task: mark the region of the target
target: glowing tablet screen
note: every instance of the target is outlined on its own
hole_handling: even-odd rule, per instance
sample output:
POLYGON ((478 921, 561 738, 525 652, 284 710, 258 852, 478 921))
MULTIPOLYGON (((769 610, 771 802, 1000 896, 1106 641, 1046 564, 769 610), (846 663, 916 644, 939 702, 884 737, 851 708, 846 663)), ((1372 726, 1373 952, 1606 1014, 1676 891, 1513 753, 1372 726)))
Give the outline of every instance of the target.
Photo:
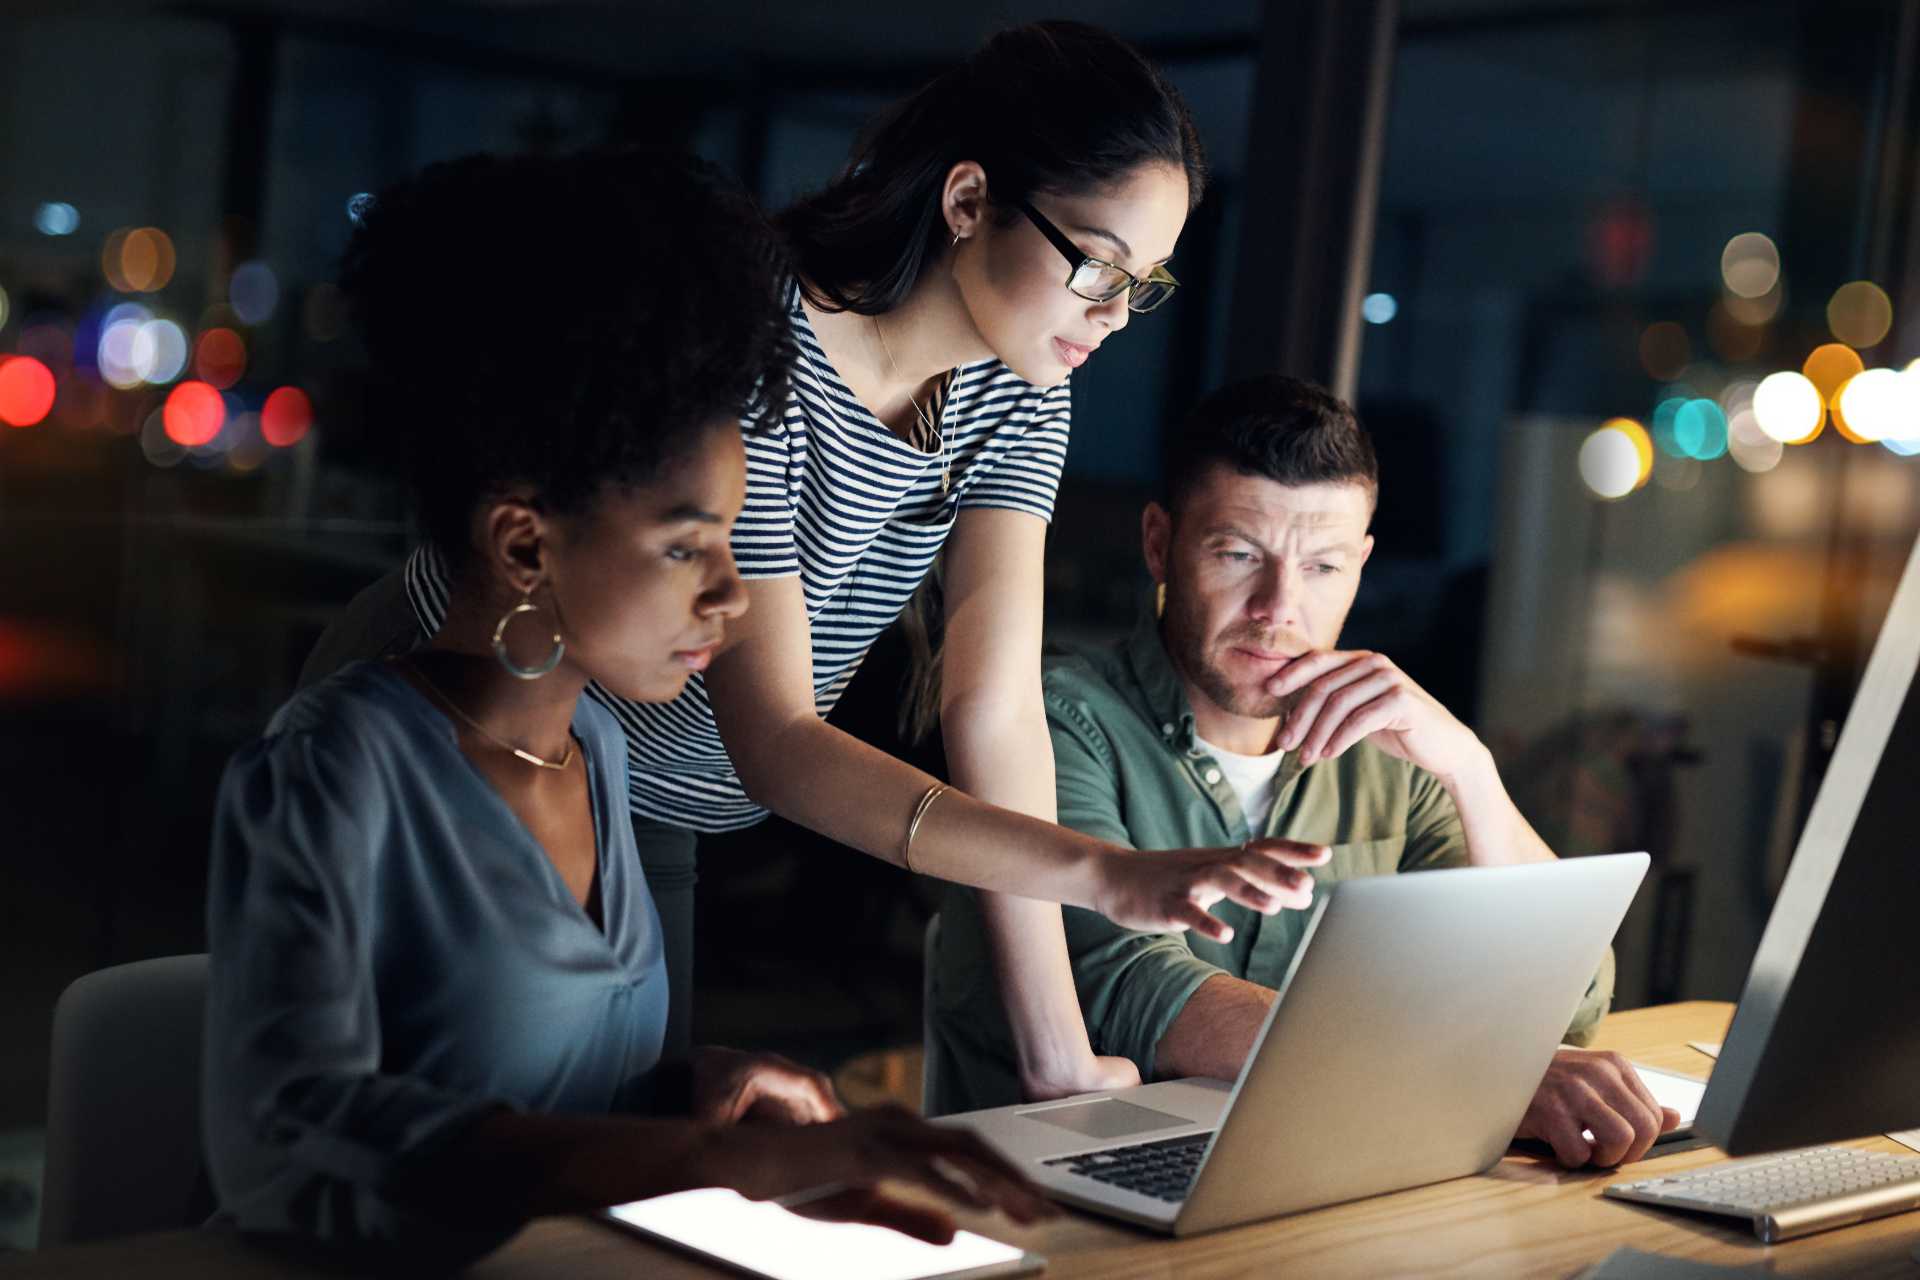
POLYGON ((706 1188, 620 1205, 607 1211, 611 1217, 657 1239, 772 1280, 927 1280, 987 1268, 1006 1268, 1003 1274, 1017 1274, 1019 1262, 1029 1257, 1023 1250, 961 1230, 950 1245, 935 1246, 885 1228, 861 1224, 822 1222, 789 1211, 772 1202, 754 1202, 727 1188, 706 1188))

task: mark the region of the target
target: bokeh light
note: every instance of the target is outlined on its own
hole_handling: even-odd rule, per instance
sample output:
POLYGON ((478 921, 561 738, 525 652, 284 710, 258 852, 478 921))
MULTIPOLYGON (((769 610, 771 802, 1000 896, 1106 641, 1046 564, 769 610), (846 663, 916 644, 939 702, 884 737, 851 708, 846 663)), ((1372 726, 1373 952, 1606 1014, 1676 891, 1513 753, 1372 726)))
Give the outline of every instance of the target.
POLYGON ((1661 321, 1649 326, 1641 335, 1638 346, 1641 363, 1650 378, 1663 382, 1672 381, 1680 376, 1692 359, 1691 343, 1684 328, 1673 321, 1661 321))
POLYGON ((1674 433, 1676 443, 1685 455, 1703 461, 1715 460, 1725 454, 1728 442, 1726 417, 1718 404, 1712 399, 1697 398, 1686 401, 1675 414, 1674 433))
POLYGON ((1669 457, 1682 457, 1687 456, 1677 443, 1674 433, 1675 419, 1679 409, 1690 399, 1690 395, 1676 395, 1664 399, 1657 404, 1650 418, 1650 435, 1659 451, 1669 457))
POLYGON ((246 325, 260 325, 270 318, 277 305, 279 294, 279 284, 271 268, 264 262, 250 261, 241 264, 234 269, 229 286, 229 301, 236 316, 246 325))
POLYGON ((1777 248, 1770 238, 1758 232, 1750 232, 1732 236, 1723 249, 1721 268, 1723 281, 1728 292, 1737 297, 1751 299, 1760 298, 1774 290, 1780 279, 1781 264, 1777 248))
POLYGON ((219 435, 227 415, 227 407, 217 388, 204 381, 187 381, 179 384, 168 394, 163 411, 164 432, 175 444, 189 448, 207 444, 219 435))
POLYGON ((1838 397, 1836 425, 1842 424, 1858 442, 1878 442, 1891 437, 1904 437, 1912 434, 1906 390, 1902 375, 1890 369, 1877 368, 1864 371, 1848 381, 1838 397))
POLYGON ((1598 498, 1616 500, 1633 492, 1643 481, 1642 463, 1643 455, 1638 444, 1631 434, 1610 423, 1593 431, 1582 444, 1578 458, 1578 467, 1582 480, 1598 498))
POLYGON ((1651 260, 1655 237, 1654 218, 1643 202, 1629 197, 1610 200, 1603 205, 1588 226, 1587 246, 1591 271, 1598 283, 1609 289, 1621 289, 1637 283, 1644 277, 1651 260))
POLYGON ((1397 299, 1392 295, 1381 291, 1367 295, 1364 299, 1362 306, 1362 315, 1369 324, 1383 325, 1394 319, 1398 311, 1397 299))
POLYGON ((1701 461, 1690 457, 1672 457, 1663 455, 1655 463, 1653 482, 1662 489, 1675 492, 1686 492, 1696 488, 1703 470, 1701 461))
POLYGON ((1757 328, 1771 323, 1779 314, 1785 303, 1784 287, 1776 286, 1773 290, 1756 298, 1744 298, 1731 293, 1724 294, 1717 305, 1724 310, 1730 320, 1740 325, 1757 328))
POLYGON ((1825 401, 1814 383, 1800 373, 1782 371, 1770 375, 1760 382, 1753 393, 1752 410, 1757 424, 1765 435, 1783 443, 1794 443, 1812 439, 1823 426, 1825 415, 1825 401))
POLYGON ((1842 285, 1832 296, 1827 307, 1829 329, 1837 339, 1853 348, 1870 348, 1882 341, 1892 327, 1892 304, 1884 290, 1872 282, 1861 280, 1842 285))
POLYGON ((139 443, 143 454, 149 462, 158 467, 169 468, 177 465, 186 457, 186 449, 171 439, 166 432, 164 408, 158 408, 148 415, 139 431, 139 443))
POLYGON ((217 389, 224 390, 236 384, 245 373, 247 357, 245 342, 237 332, 226 328, 213 328, 202 332, 195 346, 193 368, 199 378, 217 389))
POLYGON ((171 319, 155 319, 142 326, 142 332, 151 347, 152 357, 146 381, 155 385, 164 385, 172 382, 184 372, 188 357, 188 343, 184 330, 171 319))
POLYGON ((0 356, 0 421, 12 427, 30 427, 44 420, 53 407, 57 384, 52 373, 41 361, 29 356, 0 356))
POLYGON ((175 250, 170 237, 155 227, 116 230, 108 236, 102 251, 101 262, 103 273, 111 287, 120 292, 153 292, 164 288, 172 279, 176 264, 175 250))
POLYGON ((1800 371, 1817 389, 1824 402, 1830 405, 1846 381, 1863 370, 1864 364, 1860 356, 1851 348, 1841 343, 1830 343, 1818 347, 1810 353, 1800 371))
POLYGON ((1747 321, 1737 315, 1727 299, 1722 299, 1710 309, 1706 326, 1708 344, 1723 359, 1736 364, 1753 360, 1760 354, 1768 337, 1764 321, 1747 321))
POLYGON ((1728 451, 1736 464, 1749 473, 1761 474, 1770 471, 1778 465, 1784 455, 1785 445, 1762 430, 1752 408, 1750 395, 1746 403, 1736 403, 1728 415, 1728 451))
POLYGON ((37 207, 34 217, 34 225, 42 234, 53 237, 63 237, 73 234, 79 227, 80 220, 76 208, 67 202, 45 202, 37 207))
POLYGON ((312 424, 313 413, 310 399, 302 389, 288 386, 278 388, 268 395, 259 415, 260 434, 267 444, 277 448, 286 448, 298 443, 308 432, 312 424))
POLYGON ((128 390, 143 384, 154 371, 154 344, 146 329, 147 322, 140 319, 130 318, 109 323, 103 331, 96 350, 96 362, 101 378, 110 386, 120 390, 128 390))

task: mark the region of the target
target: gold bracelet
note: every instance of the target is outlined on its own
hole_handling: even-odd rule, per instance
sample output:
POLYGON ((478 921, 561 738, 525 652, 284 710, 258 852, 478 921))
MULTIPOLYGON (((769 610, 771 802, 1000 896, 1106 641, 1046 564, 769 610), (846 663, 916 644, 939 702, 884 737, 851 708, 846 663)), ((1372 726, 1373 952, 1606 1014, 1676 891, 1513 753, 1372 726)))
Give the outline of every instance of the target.
POLYGON ((911 852, 914 839, 927 811, 937 799, 952 788, 946 784, 937 784, 929 789, 918 802, 909 823, 903 851, 903 867, 912 872, 911 852))

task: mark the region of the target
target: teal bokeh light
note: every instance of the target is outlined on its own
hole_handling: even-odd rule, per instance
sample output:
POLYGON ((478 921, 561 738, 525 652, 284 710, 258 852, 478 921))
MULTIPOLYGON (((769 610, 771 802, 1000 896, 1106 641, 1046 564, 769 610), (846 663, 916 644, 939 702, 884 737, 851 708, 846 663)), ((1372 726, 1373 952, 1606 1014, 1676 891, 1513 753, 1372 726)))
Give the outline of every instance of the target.
POLYGON ((1716 459, 1726 454, 1728 443, 1728 429, 1725 414, 1715 401, 1703 397, 1684 401, 1674 413, 1672 431, 1675 442, 1685 455, 1703 461, 1716 459))
POLYGON ((1650 418, 1649 427, 1650 434, 1657 448, 1668 456, 1676 458, 1691 456, 1682 447, 1676 437, 1676 420, 1679 410, 1689 402, 1686 397, 1676 396, 1661 401, 1655 408, 1650 418))

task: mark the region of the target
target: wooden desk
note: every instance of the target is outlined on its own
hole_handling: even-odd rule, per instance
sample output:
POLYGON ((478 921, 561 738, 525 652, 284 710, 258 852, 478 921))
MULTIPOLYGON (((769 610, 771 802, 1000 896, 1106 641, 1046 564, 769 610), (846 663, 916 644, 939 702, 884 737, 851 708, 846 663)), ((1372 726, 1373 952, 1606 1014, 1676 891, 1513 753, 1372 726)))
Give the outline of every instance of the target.
MULTIPOLYGON (((1255 1275, 1324 1278, 1410 1276, 1571 1277, 1621 1246, 1724 1264, 1767 1263, 1777 1275, 1920 1278, 1909 1251, 1920 1241, 1920 1212, 1902 1215, 1772 1246, 1760 1245, 1747 1230, 1600 1198, 1607 1183, 1711 1164, 1725 1157, 1709 1148, 1654 1158, 1618 1171, 1570 1173, 1533 1156, 1509 1156, 1489 1173, 1175 1242, 1077 1213, 1024 1232, 997 1220, 971 1221, 976 1229, 1039 1251, 1051 1260, 1046 1275, 1062 1280, 1198 1280, 1255 1275)), ((472 1271, 479 1278, 655 1276, 661 1280, 705 1280, 720 1273, 589 1219, 547 1219, 534 1224, 472 1271)), ((223 1277, 332 1274, 293 1268, 233 1240, 187 1231, 46 1253, 0 1265, 5 1277, 223 1277)), ((1728 1004, 1699 1002, 1614 1014, 1603 1023, 1597 1046, 1623 1051, 1647 1064, 1703 1077, 1713 1064, 1685 1042, 1722 1039, 1733 1009, 1728 1004)), ((1851 1144, 1892 1153, 1906 1150, 1886 1138, 1851 1144)))

